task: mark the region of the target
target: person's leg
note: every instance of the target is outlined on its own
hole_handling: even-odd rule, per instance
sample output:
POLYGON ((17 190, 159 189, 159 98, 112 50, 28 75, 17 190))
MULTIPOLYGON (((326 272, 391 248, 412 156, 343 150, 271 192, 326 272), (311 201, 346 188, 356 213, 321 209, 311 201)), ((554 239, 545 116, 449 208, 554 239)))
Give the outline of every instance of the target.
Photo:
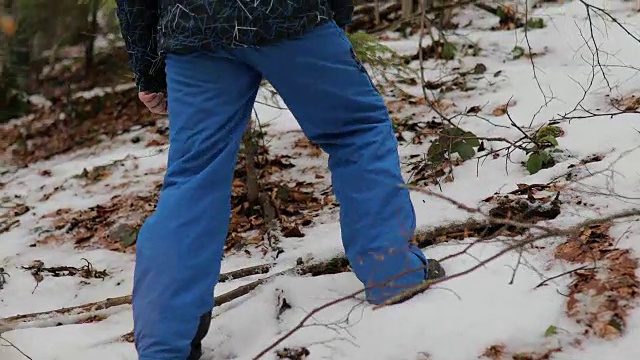
POLYGON ((367 286, 380 283, 406 272, 390 285, 367 290, 367 299, 372 303, 378 303, 424 281, 426 260, 420 250, 408 244, 415 230, 415 215, 408 191, 400 186, 404 181, 401 174, 396 140, 384 101, 373 85, 363 66, 355 59, 350 42, 342 30, 332 21, 311 31, 301 38, 257 49, 241 49, 236 53, 254 67, 275 87, 295 116, 308 137, 319 145, 330 155, 329 166, 332 173, 333 189, 340 206, 342 238, 346 254, 357 277, 367 286))
MULTIPOLYGON (((207 315, 213 306, 213 291, 219 276, 223 248, 228 229, 232 180, 241 138, 250 117, 261 76, 226 52, 217 52, 213 54, 168 55, 166 62, 170 142, 168 166, 156 211, 146 220, 138 236, 133 296, 134 332, 139 359, 186 360, 190 355, 192 341, 205 336, 208 326, 207 315)), ((195 340, 193 359, 197 358, 200 342, 195 340)))

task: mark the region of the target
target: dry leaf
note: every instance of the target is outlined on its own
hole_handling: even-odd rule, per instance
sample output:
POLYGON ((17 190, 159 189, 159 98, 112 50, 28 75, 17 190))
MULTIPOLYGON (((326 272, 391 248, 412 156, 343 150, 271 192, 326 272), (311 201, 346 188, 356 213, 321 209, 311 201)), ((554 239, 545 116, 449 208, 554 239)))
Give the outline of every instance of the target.
POLYGON ((505 104, 497 107, 492 111, 492 115, 497 116, 502 116, 506 114, 507 112, 507 104, 505 104))
POLYGON ((303 232, 301 230, 299 226, 296 225, 283 229, 283 236, 287 238, 293 238, 291 237, 300 238, 305 236, 303 232))
POLYGON ((505 355, 505 346, 501 344, 497 344, 499 345, 493 345, 489 347, 483 352, 482 356, 488 358, 492 360, 502 360, 504 355, 505 355))

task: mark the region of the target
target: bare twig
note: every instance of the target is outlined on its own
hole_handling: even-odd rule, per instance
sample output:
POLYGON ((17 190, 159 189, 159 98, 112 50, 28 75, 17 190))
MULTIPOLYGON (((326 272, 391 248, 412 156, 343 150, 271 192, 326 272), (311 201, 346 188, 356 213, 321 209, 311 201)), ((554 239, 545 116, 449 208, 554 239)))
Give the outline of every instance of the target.
POLYGON ((536 65, 533 58, 533 52, 528 33, 529 23, 528 25, 529 19, 529 9, 528 2, 529 0, 525 0, 525 8, 524 17, 525 15, 524 24, 524 36, 529 52, 530 56, 529 57, 531 64, 534 79, 543 97, 545 105, 546 103, 547 105, 550 101, 547 96, 547 95, 544 91, 537 75, 536 65))
MULTIPOLYGON (((115 307, 131 304, 131 294, 76 306, 41 312, 19 315, 0 319, 0 334, 12 330, 19 328, 44 327, 55 326, 60 323, 65 323, 69 324, 78 322, 90 318, 96 314, 115 307)), ((217 306, 233 300, 248 293, 261 284, 276 276, 292 271, 294 271, 298 268, 293 268, 277 273, 267 278, 258 280, 238 288, 216 297, 214 301, 217 306)), ((220 282, 233 280, 252 275, 263 273, 269 270, 271 265, 266 264, 246 268, 224 273, 220 275, 220 282)))
POLYGON ((8 345, 16 350, 22 355, 26 358, 30 360, 34 360, 24 352, 13 343, 7 339, 0 335, 0 340, 1 340, 7 343, 8 345))
POLYGON ((590 4, 583 0, 578 1, 583 4, 587 9, 588 12, 592 10, 596 11, 600 14, 609 19, 620 28, 628 35, 636 41, 640 43, 640 37, 635 35, 617 19, 612 15, 604 9, 595 5, 590 4))
MULTIPOLYGON (((589 268, 588 264, 577 268, 566 271, 551 277, 547 278, 535 286, 534 289, 536 289, 540 287, 545 286, 548 282, 573 273, 577 271, 583 270, 589 268)), ((591 267, 591 269, 596 269, 592 267, 591 267)))

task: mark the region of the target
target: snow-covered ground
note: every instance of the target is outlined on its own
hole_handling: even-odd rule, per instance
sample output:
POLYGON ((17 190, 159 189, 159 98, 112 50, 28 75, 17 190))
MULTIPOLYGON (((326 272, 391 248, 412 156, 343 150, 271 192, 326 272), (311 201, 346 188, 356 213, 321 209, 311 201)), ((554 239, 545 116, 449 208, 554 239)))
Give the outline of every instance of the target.
MULTIPOLYGON (((481 137, 517 140, 522 135, 505 114, 492 114, 495 108, 510 100, 509 115, 518 126, 529 132, 555 119, 565 134, 558 139, 557 165, 530 175, 521 163, 527 159, 523 151, 514 151, 506 162, 504 152, 479 161, 469 160, 453 169, 454 180, 429 188, 475 209, 496 192, 505 193, 516 189, 518 184, 542 184, 561 177, 562 213, 545 225, 566 229, 582 221, 640 207, 640 167, 635 150, 640 144, 640 116, 635 113, 612 115, 611 99, 640 93, 638 64, 640 43, 617 25, 592 12, 593 33, 583 4, 575 1, 561 5, 553 3, 528 15, 543 18, 547 27, 529 31, 490 31, 498 18, 470 6, 456 18, 462 26, 448 38, 455 43, 474 42, 481 50, 478 56, 468 56, 444 65, 433 61, 426 62, 427 79, 436 79, 452 68, 472 69, 481 62, 487 71, 469 78, 476 90, 432 95, 454 103, 447 114, 464 113, 475 105, 483 108, 476 116, 455 117, 454 122, 481 137), (535 56, 512 59, 515 45, 529 52, 529 43, 535 56), (580 171, 568 168, 593 155, 602 155, 602 160, 579 166, 580 171), (606 115, 592 116, 583 111, 569 113, 579 104, 588 111, 606 115), (596 45, 602 68, 594 66, 596 45), (565 178, 570 171, 583 178, 565 178)), ((566 314, 570 274, 547 281, 547 286, 536 285, 578 266, 554 258, 554 249, 566 239, 556 237, 543 240, 541 248, 510 252, 468 274, 447 281, 401 305, 377 309, 352 298, 318 312, 307 324, 277 347, 307 347, 310 359, 441 360, 472 360, 484 355, 497 359, 632 360, 640 358, 640 310, 632 301, 621 338, 610 340, 582 334, 585 328, 566 314), (513 357, 516 352, 542 352, 561 347, 549 357, 513 357)), ((10 276, 0 291, 0 317, 51 310, 131 294, 134 255, 106 250, 77 250, 72 241, 34 245, 48 221, 41 217, 62 208, 83 209, 107 202, 115 195, 147 189, 161 179, 166 153, 163 147, 145 147, 146 141, 131 142, 131 138, 149 136, 142 128, 92 148, 42 161, 0 178, 3 203, 26 204, 29 208, 16 227, 0 235, 0 265, 10 276), (82 266, 84 257, 98 270, 106 269, 109 274, 104 280, 46 276, 37 286, 33 275, 21 268, 41 259, 46 266, 82 266), (115 162, 108 179, 91 185, 74 176, 86 169, 115 162)), ((251 359, 299 323, 312 309, 360 289, 360 284, 352 273, 313 277, 281 276, 239 299, 215 309, 211 330, 204 341, 205 359, 251 359), (278 293, 292 306, 279 316, 278 293)), ((115 359, 137 359, 133 345, 120 338, 132 329, 131 308, 126 305, 111 309, 104 320, 87 323, 7 331, 1 336, 16 346, 0 346, 0 360, 19 360, 27 355, 34 360, 115 359)), ((338 223, 329 220, 305 231, 306 237, 284 239, 274 272, 295 265, 297 257, 328 258, 341 252, 338 223)), ((428 194, 413 193, 420 228, 427 228, 478 216, 428 194)), ((257 105, 262 122, 267 122, 272 151, 289 152, 297 125, 289 112, 257 105)), ((469 269, 505 248, 506 241, 492 241, 475 245, 467 253, 442 263, 450 275, 469 269)), ((618 221, 609 231, 618 248, 631 249, 634 259, 640 251, 640 228, 635 217, 618 221)), ((608 10, 631 34, 640 34, 640 16, 634 11, 635 2, 603 1, 590 3, 608 10)), ((272 261, 272 254, 253 253, 252 257, 242 253, 224 258, 223 272, 272 261)), ((425 249, 429 257, 442 258, 460 251, 475 239, 448 242, 425 249)), ((416 53, 417 37, 385 42, 401 53, 416 53)), ((266 275, 259 275, 220 284, 215 291, 218 295, 266 275)), ((409 105, 415 120, 429 120, 436 115, 425 105, 409 105)), ((430 140, 421 145, 400 147, 403 157, 427 151, 430 140)), ((326 158, 298 158, 294 160, 313 167, 326 162, 326 158)), ((508 145, 504 142, 484 141, 488 150, 508 145)), ((422 97, 420 87, 403 86, 408 93, 422 97)), ((276 358, 273 351, 264 358, 276 358)))

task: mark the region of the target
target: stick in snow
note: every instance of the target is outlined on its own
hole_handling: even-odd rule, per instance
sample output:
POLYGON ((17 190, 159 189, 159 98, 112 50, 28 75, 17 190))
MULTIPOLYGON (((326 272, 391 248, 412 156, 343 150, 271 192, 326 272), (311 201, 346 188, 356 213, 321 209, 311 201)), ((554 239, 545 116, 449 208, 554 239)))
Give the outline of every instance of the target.
MULTIPOLYGON (((85 321, 95 316, 108 316, 120 310, 115 307, 131 304, 131 295, 119 296, 121 297, 109 298, 101 301, 36 313, 24 314, 0 319, 0 334, 14 330, 29 328, 42 328, 74 324, 85 321)), ((316 276, 333 274, 348 271, 349 264, 346 258, 341 255, 325 261, 298 265, 251 282, 214 298, 215 307, 232 301, 249 293, 259 286, 279 276, 287 274, 306 275, 316 276)), ((456 223, 440 226, 427 230, 417 230, 414 240, 417 245, 422 248, 432 245, 442 238, 450 236, 458 236, 463 233, 471 236, 475 235, 484 238, 494 236, 498 233, 489 228, 496 226, 484 222, 473 220, 468 220, 461 223, 456 223)), ((263 264, 220 274, 220 282, 234 280, 249 276, 267 273, 274 267, 270 264, 263 264)))
MULTIPOLYGON (((0 319, 0 334, 10 331, 27 328, 42 328, 73 324, 84 321, 96 315, 109 315, 114 312, 112 308, 131 304, 131 294, 76 306, 35 313, 25 314, 0 319)), ((278 276, 290 273, 299 275, 342 272, 341 268, 347 266, 346 259, 338 257, 324 262, 300 265, 275 273, 271 275, 244 285, 214 298, 214 304, 218 306, 232 301, 247 294, 260 285, 278 276)), ((269 264, 263 264, 226 273, 220 275, 220 281, 223 282, 266 272, 273 267, 269 264)))

